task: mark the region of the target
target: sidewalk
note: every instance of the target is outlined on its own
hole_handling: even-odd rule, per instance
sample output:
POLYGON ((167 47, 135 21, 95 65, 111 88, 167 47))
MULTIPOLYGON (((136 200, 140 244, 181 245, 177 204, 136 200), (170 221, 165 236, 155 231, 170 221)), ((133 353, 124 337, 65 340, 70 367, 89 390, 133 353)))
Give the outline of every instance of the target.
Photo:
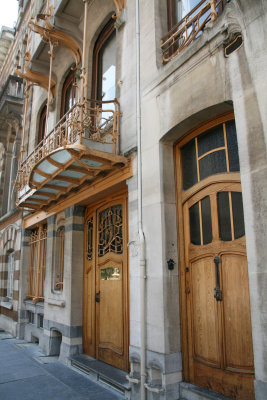
POLYGON ((124 397, 99 383, 94 382, 88 377, 57 361, 57 357, 45 357, 36 344, 30 343, 12 338, 10 334, 4 332, 0 332, 0 400, 94 400, 120 400, 124 397))

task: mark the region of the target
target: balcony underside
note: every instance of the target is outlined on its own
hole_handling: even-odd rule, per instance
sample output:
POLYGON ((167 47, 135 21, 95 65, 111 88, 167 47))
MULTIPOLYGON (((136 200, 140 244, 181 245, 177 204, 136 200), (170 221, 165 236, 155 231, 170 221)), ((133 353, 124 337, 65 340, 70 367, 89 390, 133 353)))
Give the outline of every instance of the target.
POLYGON ((18 191, 18 207, 33 210, 41 210, 72 190, 74 190, 83 184, 92 184, 97 177, 106 175, 106 173, 119 168, 128 163, 128 159, 124 157, 88 147, 90 140, 84 138, 82 144, 78 144, 66 145, 51 152, 33 167, 28 178, 28 184, 18 191))

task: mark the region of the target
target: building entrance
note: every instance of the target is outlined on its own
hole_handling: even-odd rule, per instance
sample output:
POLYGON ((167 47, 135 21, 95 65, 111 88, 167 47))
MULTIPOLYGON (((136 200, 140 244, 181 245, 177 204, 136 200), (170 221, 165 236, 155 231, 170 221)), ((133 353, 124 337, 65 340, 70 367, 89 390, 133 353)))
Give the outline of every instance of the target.
POLYGON ((184 241, 184 275, 185 307, 188 354, 188 377, 191 382, 200 385, 234 399, 250 400, 254 398, 253 382, 254 378, 253 356, 250 311, 249 292, 245 237, 245 232, 236 135, 234 120, 226 120, 205 130, 199 131, 186 142, 185 140, 179 144, 177 150, 180 154, 182 183, 178 184, 182 199, 180 221, 183 225, 184 241))
POLYGON ((94 207, 89 207, 86 212, 85 222, 84 265, 84 283, 83 342, 84 352, 90 356, 124 370, 128 370, 128 277, 127 254, 127 211, 126 206, 127 202, 126 195, 122 195, 107 201, 100 203, 94 207))

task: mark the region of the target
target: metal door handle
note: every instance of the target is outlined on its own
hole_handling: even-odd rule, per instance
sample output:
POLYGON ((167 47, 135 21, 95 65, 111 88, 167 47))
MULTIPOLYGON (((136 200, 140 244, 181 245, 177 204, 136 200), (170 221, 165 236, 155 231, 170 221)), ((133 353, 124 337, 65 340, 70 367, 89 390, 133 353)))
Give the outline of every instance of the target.
POLYGON ((217 301, 222 301, 222 291, 220 287, 220 280, 219 267, 219 263, 221 263, 221 260, 219 256, 215 256, 214 259, 214 261, 216 269, 216 288, 214 288, 214 297, 216 300, 217 301))
POLYGON ((95 301, 99 303, 100 301, 100 291, 98 291, 95 295, 95 301))

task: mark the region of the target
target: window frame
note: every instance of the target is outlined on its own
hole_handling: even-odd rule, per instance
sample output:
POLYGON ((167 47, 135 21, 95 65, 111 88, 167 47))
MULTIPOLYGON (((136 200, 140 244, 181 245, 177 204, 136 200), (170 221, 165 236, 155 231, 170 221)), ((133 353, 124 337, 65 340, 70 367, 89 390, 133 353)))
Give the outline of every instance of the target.
POLYGON ((12 300, 13 299, 14 291, 14 282, 15 264, 15 251, 13 250, 7 254, 8 258, 8 270, 7 289, 7 298, 12 300))
POLYGON ((71 85, 71 96, 74 103, 75 103, 76 97, 76 87, 74 86, 75 82, 75 70, 73 69, 71 69, 68 74, 63 84, 62 90, 61 107, 60 114, 60 118, 61 118, 70 110, 70 106, 67 110, 66 107, 66 96, 67 92, 71 85))
POLYGON ((45 104, 42 109, 40 114, 39 121, 38 139, 38 145, 45 137, 46 130, 46 126, 47 108, 47 104, 45 104))
POLYGON ((60 293, 63 291, 64 271, 64 263, 65 241, 65 225, 61 225, 57 228, 56 233, 55 240, 54 255, 53 278, 52 287, 52 291, 55 293, 60 293))
POLYGON ((102 100, 102 74, 100 62, 101 50, 107 41, 115 31, 116 35, 116 30, 114 26, 114 21, 112 18, 106 25, 103 29, 99 35, 94 47, 93 56, 93 61, 92 84, 92 99, 97 100, 102 100))

